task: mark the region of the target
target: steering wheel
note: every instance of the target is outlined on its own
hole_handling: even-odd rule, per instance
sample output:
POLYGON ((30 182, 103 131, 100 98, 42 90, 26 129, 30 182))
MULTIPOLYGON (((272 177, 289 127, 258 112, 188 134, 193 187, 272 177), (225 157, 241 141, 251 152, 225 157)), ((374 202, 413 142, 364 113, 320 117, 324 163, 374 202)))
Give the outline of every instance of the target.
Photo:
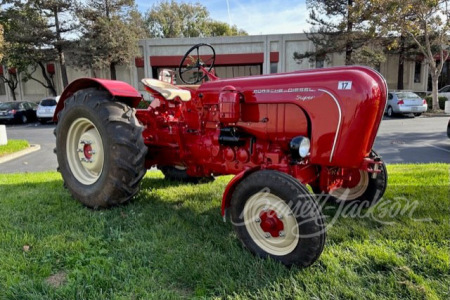
POLYGON ((179 68, 179 76, 182 81, 186 84, 195 84, 200 82, 207 76, 214 66, 215 58, 215 51, 213 47, 209 44, 204 43, 200 43, 190 48, 186 53, 181 61, 179 68), (193 79, 189 80, 184 77, 185 73, 190 71, 194 74, 193 79), (200 48, 206 49, 205 53, 212 52, 211 54, 206 54, 200 55, 200 48), (194 55, 191 53, 195 51, 194 55))

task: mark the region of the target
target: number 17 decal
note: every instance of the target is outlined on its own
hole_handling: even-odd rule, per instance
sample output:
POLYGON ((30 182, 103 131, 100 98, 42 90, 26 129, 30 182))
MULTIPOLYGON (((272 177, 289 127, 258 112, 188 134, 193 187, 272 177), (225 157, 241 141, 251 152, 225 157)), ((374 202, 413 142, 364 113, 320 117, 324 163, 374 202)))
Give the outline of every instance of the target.
POLYGON ((351 90, 352 88, 352 81, 339 81, 338 84, 338 90, 351 90))

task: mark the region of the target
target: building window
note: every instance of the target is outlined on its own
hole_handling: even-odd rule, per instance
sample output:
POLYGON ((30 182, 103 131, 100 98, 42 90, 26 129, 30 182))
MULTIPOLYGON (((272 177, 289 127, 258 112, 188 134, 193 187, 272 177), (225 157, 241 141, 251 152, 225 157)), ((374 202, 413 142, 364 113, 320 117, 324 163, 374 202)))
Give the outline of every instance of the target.
POLYGON ((270 72, 271 74, 278 73, 278 63, 270 63, 270 72))
POLYGON ((326 61, 322 58, 320 58, 318 57, 315 62, 315 68, 324 68, 324 63, 326 61))
POLYGON ((415 64, 414 79, 414 83, 420 83, 421 81, 421 72, 422 62, 418 61, 416 61, 415 64))

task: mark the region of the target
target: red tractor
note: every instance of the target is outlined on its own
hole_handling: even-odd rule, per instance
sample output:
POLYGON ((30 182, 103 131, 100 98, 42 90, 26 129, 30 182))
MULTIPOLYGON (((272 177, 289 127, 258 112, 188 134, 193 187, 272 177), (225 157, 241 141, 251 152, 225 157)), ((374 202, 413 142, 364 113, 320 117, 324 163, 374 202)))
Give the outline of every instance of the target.
POLYGON ((198 44, 189 50, 180 63, 179 78, 188 85, 175 85, 170 82, 175 76, 162 76, 163 80, 145 79, 141 81, 153 99, 147 109, 136 109, 143 96, 125 82, 87 78, 74 81, 63 92, 55 112, 56 128, 56 149, 59 168, 66 186, 74 197, 90 208, 108 207, 127 202, 139 191, 140 181, 148 169, 155 166, 163 172, 166 178, 192 182, 211 180, 216 176, 234 174, 222 196, 222 217, 229 215, 240 240, 252 253, 262 257, 271 257, 287 265, 309 266, 321 255, 325 241, 325 223, 320 207, 310 190, 340 202, 366 201, 369 205, 380 199, 387 185, 387 173, 384 163, 372 148, 386 104, 387 86, 382 76, 374 70, 363 67, 341 67, 228 79, 220 79, 214 75, 215 50, 208 44, 198 44))

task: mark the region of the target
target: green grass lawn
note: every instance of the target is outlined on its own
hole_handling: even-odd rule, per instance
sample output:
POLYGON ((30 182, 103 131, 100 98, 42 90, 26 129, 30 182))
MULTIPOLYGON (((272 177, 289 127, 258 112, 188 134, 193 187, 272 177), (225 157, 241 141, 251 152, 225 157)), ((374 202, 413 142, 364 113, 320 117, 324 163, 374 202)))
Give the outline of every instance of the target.
POLYGON ((449 244, 450 234, 449 165, 442 164, 389 166, 389 186, 383 200, 373 211, 363 210, 354 217, 356 211, 346 207, 344 217, 336 205, 324 207, 329 225, 327 242, 322 257, 308 269, 288 268, 274 261, 258 259, 242 248, 233 231, 230 222, 223 223, 220 213, 221 194, 231 177, 220 177, 213 183, 198 185, 188 185, 165 181, 160 172, 149 172, 143 181, 143 188, 134 201, 128 205, 108 210, 94 211, 86 208, 74 200, 64 188, 59 172, 9 175, 0 174, 0 299, 167 299, 190 298, 283 299, 391 299, 398 298, 421 299, 449 299, 449 244))
POLYGON ((0 145, 0 157, 4 156, 5 155, 20 151, 29 147, 29 143, 25 140, 13 140, 9 139, 7 144, 5 145, 0 145))

